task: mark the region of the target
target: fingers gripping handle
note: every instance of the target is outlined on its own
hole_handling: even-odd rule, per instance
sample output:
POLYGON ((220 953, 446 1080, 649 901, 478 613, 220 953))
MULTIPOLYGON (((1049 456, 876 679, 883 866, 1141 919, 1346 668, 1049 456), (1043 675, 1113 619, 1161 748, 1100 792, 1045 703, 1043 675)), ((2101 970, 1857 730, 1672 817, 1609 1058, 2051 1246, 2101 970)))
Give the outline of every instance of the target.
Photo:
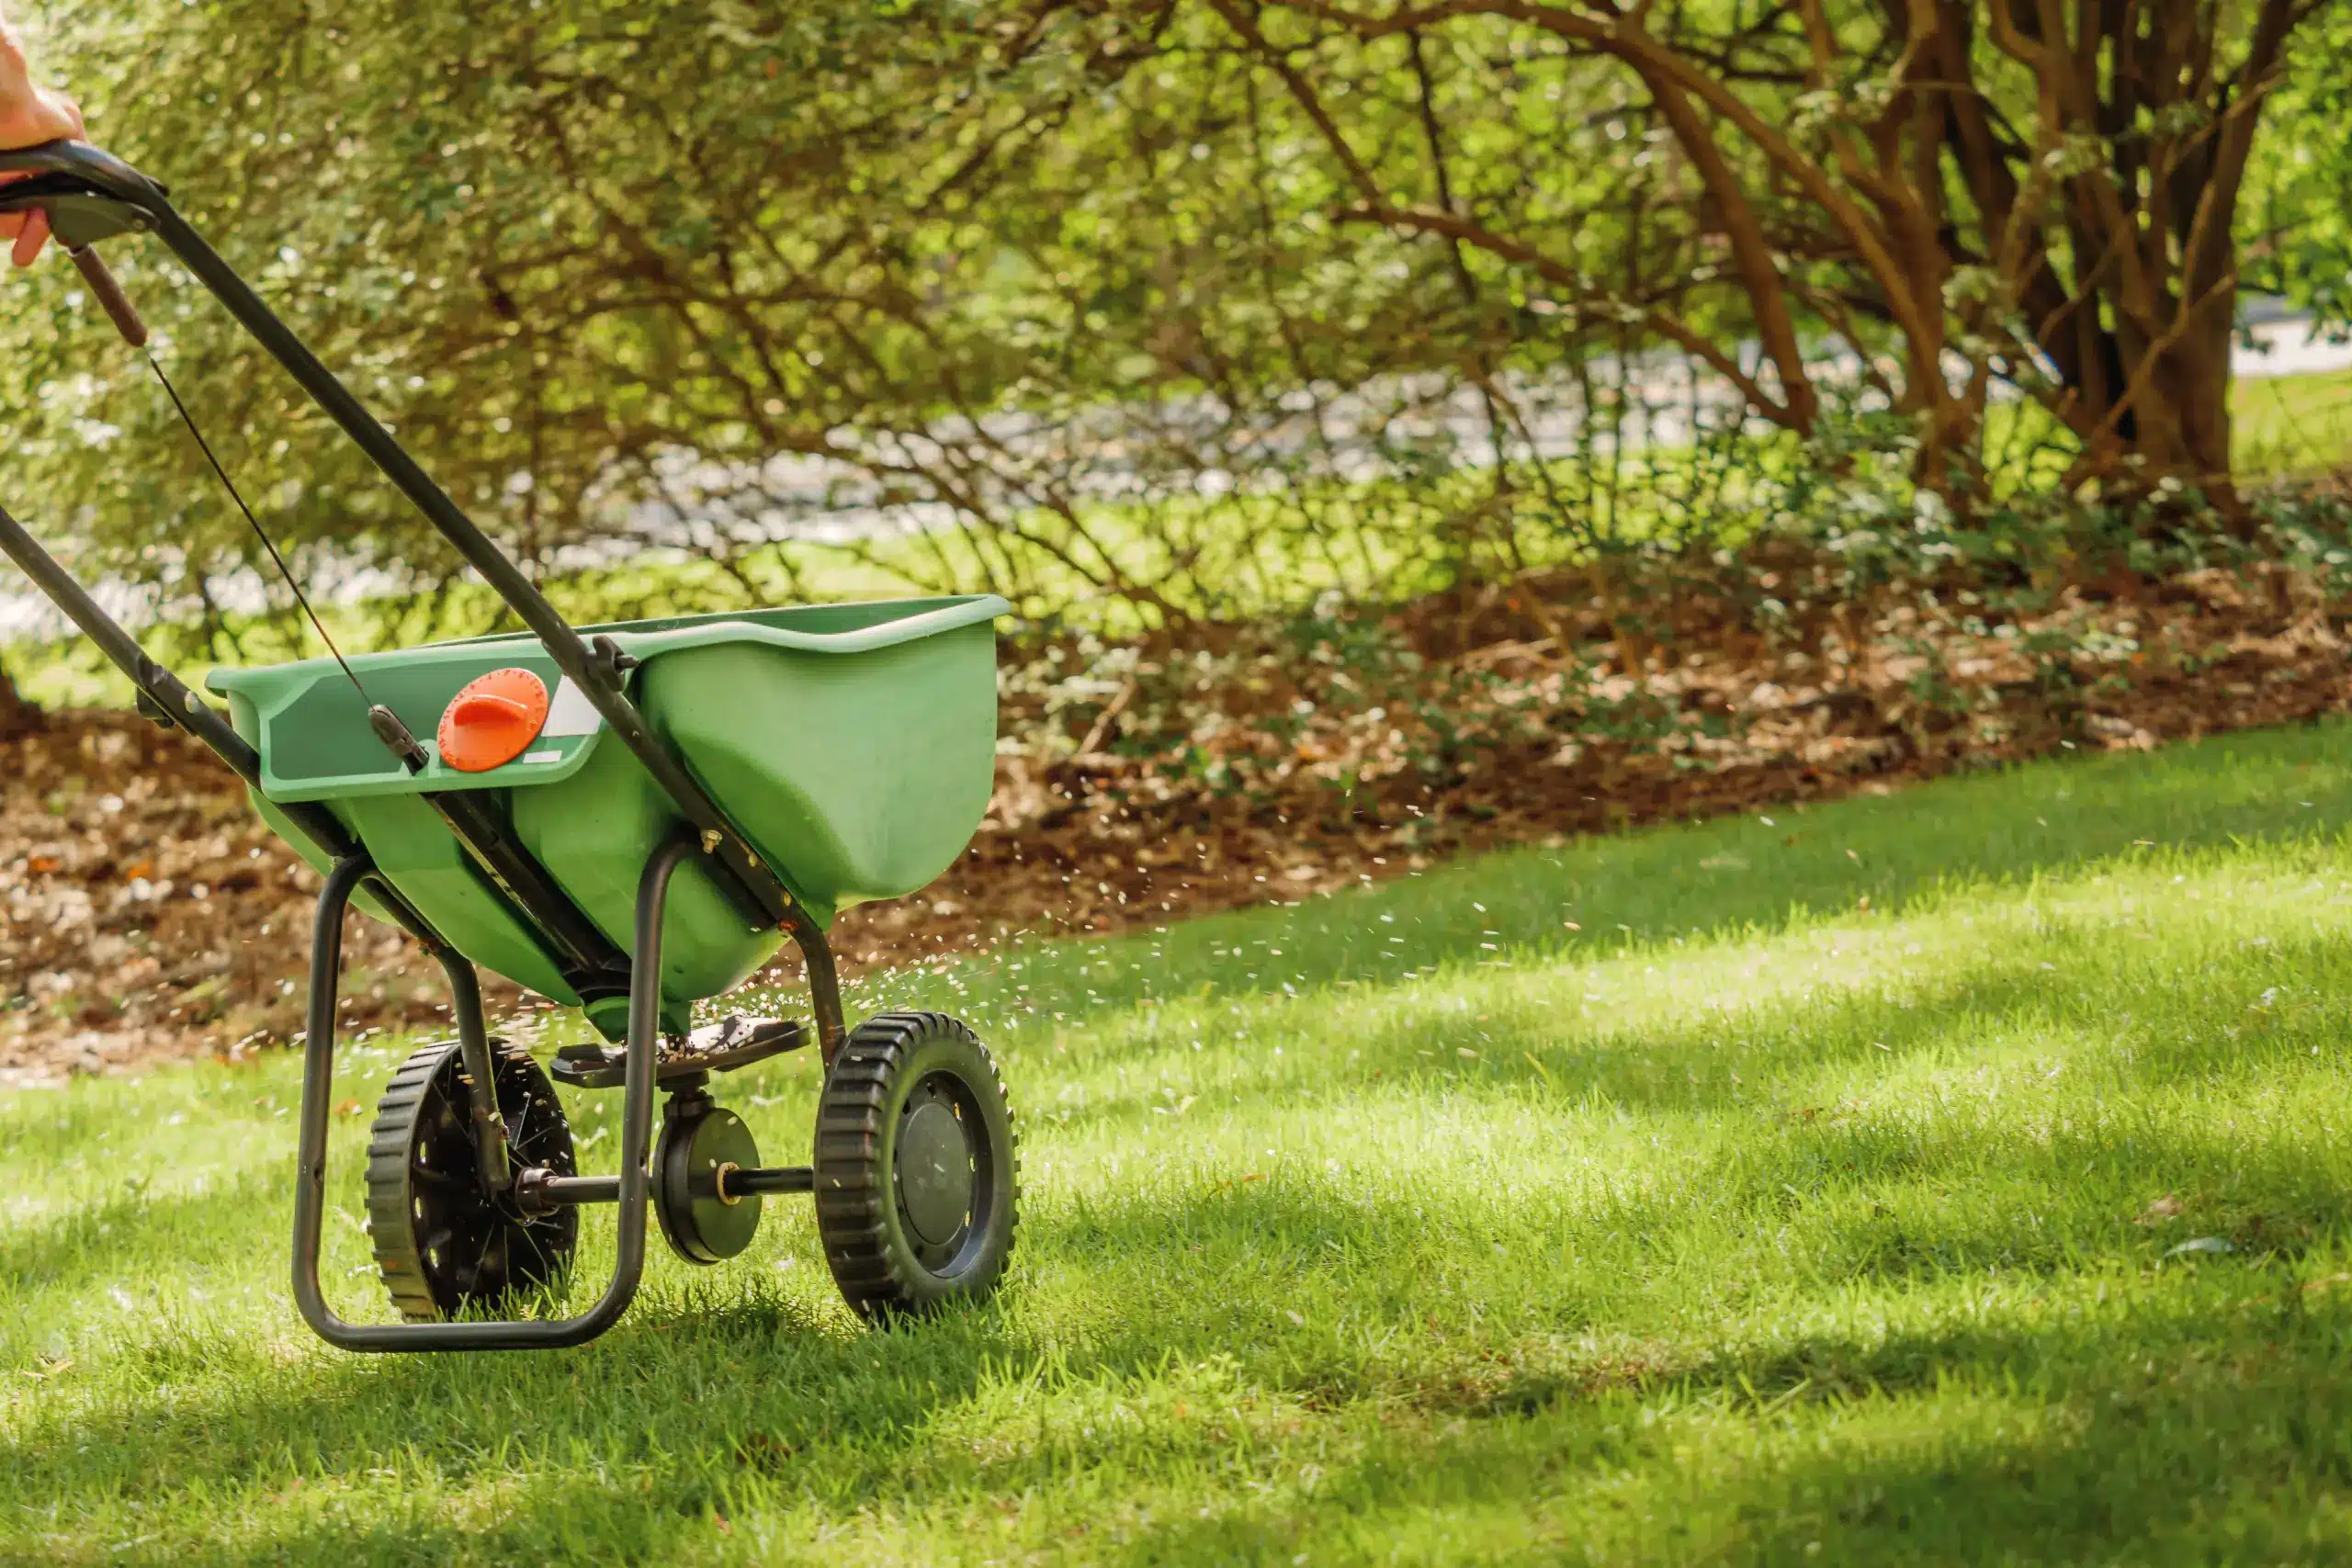
POLYGON ((68 249, 69 256, 97 300, 125 340, 133 347, 143 348, 148 343, 148 333, 140 315, 93 246, 68 249))
POLYGON ((164 187, 112 156, 79 141, 54 141, 0 152, 0 213, 40 211, 119 333, 136 348, 146 345, 148 333, 135 309, 92 246, 115 235, 151 230, 164 199, 164 187))

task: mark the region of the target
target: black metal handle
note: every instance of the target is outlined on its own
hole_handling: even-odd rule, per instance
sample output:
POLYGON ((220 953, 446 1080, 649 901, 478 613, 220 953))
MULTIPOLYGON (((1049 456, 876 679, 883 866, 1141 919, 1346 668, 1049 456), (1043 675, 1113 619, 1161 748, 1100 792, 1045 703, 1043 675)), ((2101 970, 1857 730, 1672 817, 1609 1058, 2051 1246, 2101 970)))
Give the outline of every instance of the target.
POLYGON ((82 141, 62 140, 0 152, 0 175, 55 175, 85 192, 109 197, 141 209, 166 195, 166 187, 110 153, 82 141))

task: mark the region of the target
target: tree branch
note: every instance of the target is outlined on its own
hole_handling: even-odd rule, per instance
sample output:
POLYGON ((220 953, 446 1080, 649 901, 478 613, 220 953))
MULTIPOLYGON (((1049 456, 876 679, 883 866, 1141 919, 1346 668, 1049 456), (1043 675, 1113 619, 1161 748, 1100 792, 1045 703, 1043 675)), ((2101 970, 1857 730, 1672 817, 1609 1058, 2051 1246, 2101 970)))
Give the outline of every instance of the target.
MULTIPOLYGON (((1572 268, 1522 243, 1493 232, 1460 215, 1426 209, 1365 206, 1335 213, 1338 221, 1378 224, 1450 236, 1503 259, 1526 266, 1552 283, 1582 298, 1586 292, 1582 278, 1572 268)), ((1790 404, 1773 400, 1758 383, 1716 344, 1684 323, 1652 307, 1628 306, 1638 314, 1640 324, 1674 343, 1728 379, 1760 414, 1784 428, 1801 432, 1806 429, 1790 404)))

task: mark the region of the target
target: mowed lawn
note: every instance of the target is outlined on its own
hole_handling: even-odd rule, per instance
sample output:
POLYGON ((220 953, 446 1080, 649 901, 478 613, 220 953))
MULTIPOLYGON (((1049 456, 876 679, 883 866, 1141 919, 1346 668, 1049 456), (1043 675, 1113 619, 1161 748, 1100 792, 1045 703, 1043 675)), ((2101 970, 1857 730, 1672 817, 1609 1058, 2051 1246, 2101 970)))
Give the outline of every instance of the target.
MULTIPOLYGON (((625 1324, 585 1350, 519 1356, 355 1359, 311 1341, 284 1286, 296 1072, 289 1056, 0 1098, 0 1560, 47 1562, 1255 1562, 2343 1561, 2352 1540, 2352 728, 2333 726, 1956 780, 1894 795, 1495 856, 1347 895, 1111 942, 1043 947, 866 988, 865 1004, 922 1002, 965 1012, 1001 1052, 1023 1122, 1026 1212, 1013 1271, 995 1303, 909 1329, 865 1330, 835 1298, 803 1206, 783 1199, 747 1258, 705 1271, 662 1255, 625 1324)), ((360 1224, 357 1111, 339 1120, 328 1276, 351 1309, 379 1310, 360 1224)), ((779 1160, 803 1149, 816 1065, 801 1059, 724 1084, 779 1160)), ((616 1100, 572 1100, 591 1167, 610 1168, 616 1100)), ((339 1096, 370 1101, 397 1051, 358 1047, 339 1096)))

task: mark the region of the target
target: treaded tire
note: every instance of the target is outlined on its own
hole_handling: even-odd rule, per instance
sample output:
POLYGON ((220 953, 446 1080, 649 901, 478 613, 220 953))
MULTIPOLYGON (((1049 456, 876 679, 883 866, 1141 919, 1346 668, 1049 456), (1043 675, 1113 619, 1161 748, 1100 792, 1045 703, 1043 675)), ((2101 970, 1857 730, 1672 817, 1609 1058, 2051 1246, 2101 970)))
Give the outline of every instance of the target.
MULTIPOLYGON (((545 1215, 526 1216, 481 1194, 459 1043, 447 1041, 419 1048, 398 1068, 379 1100, 368 1149, 368 1224, 378 1268, 393 1303, 411 1323, 438 1321, 544 1287, 565 1272, 577 1240, 578 1211, 567 1205, 545 1215)), ((515 1162, 570 1176, 577 1171, 569 1127, 547 1074, 526 1054, 492 1051, 497 1101, 515 1162)))
POLYGON ((816 1220, 829 1266, 848 1304, 871 1320, 925 1314, 954 1302, 983 1299, 997 1287, 1014 1243, 1018 1203, 1018 1147, 1009 1100, 994 1059, 966 1023, 940 1012, 893 1012, 874 1016, 849 1033, 820 1094, 813 1164, 816 1220), (969 1186, 960 1228, 951 1228, 962 1172, 947 1174, 944 1198, 936 1173, 955 1164, 956 1136, 969 1157, 969 1186))

